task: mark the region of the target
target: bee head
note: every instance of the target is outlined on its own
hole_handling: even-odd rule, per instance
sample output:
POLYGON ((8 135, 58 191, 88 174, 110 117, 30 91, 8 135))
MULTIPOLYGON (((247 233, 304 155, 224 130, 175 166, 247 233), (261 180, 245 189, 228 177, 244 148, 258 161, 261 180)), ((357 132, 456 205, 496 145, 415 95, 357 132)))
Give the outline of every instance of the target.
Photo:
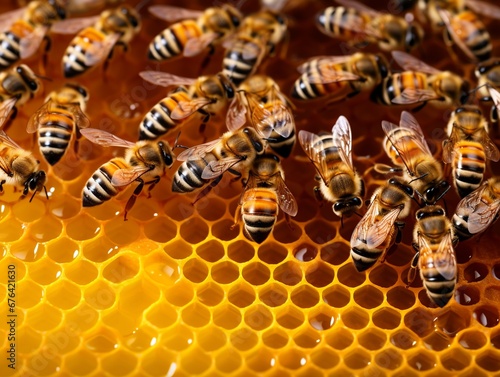
POLYGON ((424 35, 423 29, 417 24, 410 24, 407 30, 405 37, 405 46, 407 51, 409 51, 413 49, 421 43, 424 35))
POLYGON ((25 182, 23 192, 21 197, 25 197, 28 193, 28 192, 33 191, 33 194, 30 200, 30 203, 36 193, 42 191, 42 189, 46 191, 45 185, 46 179, 46 173, 42 170, 32 173, 25 182))
POLYGON ((357 211, 363 205, 361 198, 353 196, 340 200, 333 204, 332 208, 334 213, 338 216, 342 218, 343 217, 349 217, 357 211))
POLYGON ((66 8, 65 1, 55 0, 49 0, 48 2, 53 8, 55 10, 57 14, 57 18, 61 20, 66 18, 66 8))
POLYGON ((443 197, 451 187, 448 182, 444 181, 442 181, 437 184, 430 187, 426 190, 422 196, 422 198, 426 204, 431 204, 435 203, 443 197))
POLYGON ((23 64, 20 64, 16 69, 16 71, 31 91, 34 92, 38 91, 39 87, 40 87, 40 83, 31 69, 27 66, 23 64))
POLYGON ((174 161, 174 157, 169 147, 162 141, 158 142, 158 145, 162 159, 166 166, 168 167, 172 166, 172 165, 174 161))

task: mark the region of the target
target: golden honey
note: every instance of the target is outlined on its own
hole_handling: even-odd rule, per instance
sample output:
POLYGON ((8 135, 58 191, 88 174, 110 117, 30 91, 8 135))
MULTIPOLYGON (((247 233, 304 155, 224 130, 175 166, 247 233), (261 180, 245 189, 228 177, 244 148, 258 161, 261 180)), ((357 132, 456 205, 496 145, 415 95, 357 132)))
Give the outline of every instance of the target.
MULTIPOLYGON (((31 203, 8 185, 0 199, 0 274, 5 282, 9 265, 16 265, 16 370, 8 368, 8 327, 0 325, 0 376, 229 376, 488 376, 500 373, 500 257, 496 224, 479 238, 462 243, 456 249, 459 277, 455 298, 445 308, 434 308, 419 280, 406 289, 406 277, 414 252, 411 246, 412 215, 404 230, 403 242, 385 260, 364 273, 358 273, 349 258, 349 239, 359 217, 346 218, 342 226, 327 203, 319 204, 313 195, 314 169, 296 145, 293 155, 283 162, 287 185, 298 201, 299 212, 289 225, 281 215, 269 239, 259 246, 245 239, 241 223, 231 230, 242 187, 226 177, 211 193, 192 206, 193 196, 172 195, 170 185, 176 163, 148 197, 142 193, 124 223, 123 211, 132 187, 99 207, 81 209, 81 193, 87 179, 100 165, 124 150, 100 147, 82 139, 78 155, 71 153, 52 169, 42 163, 48 174, 49 200, 38 194, 31 203)), ((165 89, 143 82, 137 72, 156 69, 188 77, 199 76, 204 55, 158 64, 147 60, 147 45, 167 24, 143 11, 143 29, 125 53, 118 46, 105 72, 99 66, 75 80, 89 89, 88 114, 93 127, 104 129, 133 142, 138 136, 138 125, 147 110, 167 94, 165 89)), ((382 149, 382 119, 397 123, 402 108, 389 108, 371 103, 364 93, 324 109, 325 103, 296 103, 296 127, 314 132, 329 131, 339 115, 345 115, 352 125, 355 167, 364 175, 368 197, 386 178, 368 170, 376 162, 389 163, 382 149)), ((272 57, 260 69, 277 80, 286 94, 299 74, 294 68, 310 56, 349 54, 348 46, 323 35, 313 25, 314 14, 331 3, 292 0, 284 12, 291 21, 287 58, 272 57)), ((43 81, 45 94, 63 85, 61 57, 72 36, 54 35, 47 66, 41 65, 41 51, 27 61, 34 71, 52 79, 43 81)), ((473 67, 450 58, 439 34, 432 36, 428 27, 426 41, 415 54, 438 69, 452 69, 474 82, 473 67)), ((431 149, 438 151, 450 112, 429 105, 414 114, 431 140, 431 149)), ((37 144, 24 130, 29 116, 43 104, 43 94, 19 109, 18 116, 6 132, 24 148, 34 150, 37 144)), ((223 124, 212 121, 201 135, 196 125, 185 125, 179 143, 190 146, 217 138, 225 131, 223 124)), ((223 48, 218 46, 203 74, 221 71, 223 48)), ((7 285, 0 285, 0 313, 4 324, 8 317, 7 285)), ((213 1, 171 2, 179 6, 205 10, 213 1)), ((494 53, 500 53, 495 21, 484 20, 494 39, 494 53)), ((459 200, 451 190, 445 198, 449 216, 459 200)), ((244 15, 257 10, 257 2, 238 2, 244 15)), ((0 4, 1 12, 16 8, 15 0, 0 4)), ((499 169, 494 163, 490 169, 498 175, 499 169)), ((376 45, 365 50, 376 53, 376 45)))

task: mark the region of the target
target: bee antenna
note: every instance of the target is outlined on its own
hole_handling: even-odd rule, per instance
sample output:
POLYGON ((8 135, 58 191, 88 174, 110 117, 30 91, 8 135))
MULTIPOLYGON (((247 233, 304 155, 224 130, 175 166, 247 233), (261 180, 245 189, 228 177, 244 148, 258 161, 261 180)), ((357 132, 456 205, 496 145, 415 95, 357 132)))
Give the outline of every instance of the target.
POLYGON ((341 228, 343 228, 343 224, 344 226, 343 221, 343 216, 341 216, 340 219, 341 224, 341 228))
POLYGON ((364 217, 362 215, 357 212, 353 212, 354 214, 361 218, 364 217))
POLYGON ((176 143, 172 149, 172 151, 177 148, 186 149, 187 149, 191 148, 183 145, 177 144, 176 143))
POLYGON ((176 148, 178 146, 178 142, 181 132, 182 131, 179 131, 173 144, 174 144, 174 146, 172 150, 176 148))

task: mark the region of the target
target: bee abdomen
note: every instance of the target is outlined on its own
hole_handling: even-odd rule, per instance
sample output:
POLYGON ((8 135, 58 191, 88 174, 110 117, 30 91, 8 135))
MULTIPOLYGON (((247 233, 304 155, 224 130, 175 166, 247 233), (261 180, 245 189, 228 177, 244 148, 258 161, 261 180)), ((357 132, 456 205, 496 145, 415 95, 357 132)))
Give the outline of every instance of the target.
POLYGON ((57 119, 52 120, 48 119, 48 121, 43 124, 39 131, 39 144, 41 152, 49 164, 52 165, 56 164, 64 154, 70 142, 72 134, 72 124, 67 122, 69 119, 64 116, 52 116, 57 119))
POLYGON ((278 208, 276 195, 272 191, 254 189, 247 191, 245 196, 242 200, 242 216, 245 226, 245 231, 248 237, 259 244, 263 242, 269 235, 275 224, 278 213, 278 208), (252 195, 252 199, 248 200, 245 199, 252 195))
POLYGON ((343 7, 342 6, 336 7, 331 6, 326 8, 320 13, 318 15, 316 20, 319 28, 326 34, 335 37, 339 37, 344 35, 345 38, 349 37, 352 33, 344 29, 341 25, 345 25, 348 21, 350 17, 350 10, 343 7))
POLYGON ((223 60, 223 72, 230 81, 237 85, 241 84, 250 74, 252 74, 258 62, 257 61, 260 55, 260 48, 255 43, 242 40, 238 40, 233 46, 232 48, 227 51, 223 60), (249 49, 254 50, 252 54, 248 54, 248 57, 244 57, 249 49))
POLYGON ((472 237, 472 235, 469 231, 468 226, 468 218, 470 218, 466 215, 463 215, 463 216, 456 213, 453 216, 452 221, 454 230, 454 234, 459 238, 459 241, 463 241, 467 240, 472 237))
POLYGON ((0 34, 0 68, 7 68, 20 59, 20 39, 16 35, 9 31, 0 34))
POLYGON ((202 178, 201 177, 203 171, 207 164, 202 160, 198 160, 194 161, 185 161, 178 169, 174 175, 172 182, 172 191, 180 193, 188 193, 200 188, 204 186, 208 181, 202 178))
POLYGON ((365 271, 374 265, 383 252, 383 250, 374 249, 372 250, 365 249, 361 249, 357 247, 352 247, 350 254, 356 268, 359 272, 365 271))
POLYGON ((169 27, 155 37, 149 46, 148 55, 149 59, 161 61, 166 60, 179 55, 183 52, 185 46, 189 38, 195 38, 201 36, 202 31, 195 20, 185 20, 169 27))
POLYGON ((91 47, 102 41, 106 37, 101 33, 92 27, 83 30, 82 32, 75 37, 68 47, 63 58, 63 71, 66 78, 74 77, 85 72, 89 67, 86 63, 87 58, 86 57, 87 52, 93 48, 91 47))
POLYGON ((454 294, 456 282, 455 279, 451 280, 445 279, 441 274, 437 273, 431 275, 425 274, 422 279, 428 295, 434 303, 443 308, 449 301, 454 294))
POLYGON ((125 162, 120 159, 114 159, 100 167, 87 182, 84 188, 83 193, 82 203, 84 207, 90 207, 99 205, 117 195, 119 189, 111 184, 111 180, 114 173, 119 169, 127 168, 125 162))
POLYGON ((468 142, 464 144, 459 144, 454 148, 457 152, 454 161, 454 170, 455 184, 460 197, 464 197, 479 187, 483 179, 485 168, 485 161, 486 159, 483 147, 478 143, 468 142))
POLYGON ((292 130, 292 133, 286 138, 280 135, 273 131, 269 139, 268 140, 268 144, 270 148, 280 156, 284 158, 289 157, 294 147, 296 140, 295 130, 292 130))

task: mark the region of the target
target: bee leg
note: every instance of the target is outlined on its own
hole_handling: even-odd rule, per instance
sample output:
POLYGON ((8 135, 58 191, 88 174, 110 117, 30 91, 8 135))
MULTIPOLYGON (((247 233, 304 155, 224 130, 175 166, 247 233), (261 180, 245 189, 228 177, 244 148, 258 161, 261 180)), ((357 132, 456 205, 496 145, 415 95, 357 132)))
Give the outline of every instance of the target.
POLYGON ((215 179, 205 188, 199 193, 195 199, 191 204, 193 205, 205 196, 219 183, 222 178, 222 174, 215 179))
POLYGON ((139 178, 136 180, 140 182, 138 186, 134 189, 134 191, 129 199, 126 204, 124 212, 124 221, 127 221, 127 215, 134 205, 136 201, 137 196, 141 193, 145 183, 142 179, 139 178))
POLYGON ((213 45, 211 43, 209 46, 209 50, 207 54, 203 60, 201 65, 200 68, 199 75, 203 74, 202 73, 206 68, 210 62, 211 58, 215 51, 215 49, 213 45))
POLYGON ((4 192, 3 186, 6 182, 6 180, 2 180, 1 182, 0 180, 0 194, 3 194, 4 192))
POLYGON ((404 222, 400 222, 396 221, 395 224, 397 228, 397 231, 395 243, 400 243, 402 239, 402 231, 405 226, 405 224, 404 222))
POLYGON ((51 48, 51 39, 48 35, 44 36, 45 46, 41 61, 41 65, 40 70, 41 74, 45 76, 46 75, 45 68, 48 64, 48 58, 49 54, 48 54, 51 48))
POLYGON ((230 230, 234 230, 234 228, 238 225, 240 218, 241 214, 240 207, 242 206, 238 205, 238 208, 237 206, 234 218, 234 223, 230 226, 230 230))
POLYGON ((9 117, 5 121, 2 127, 2 130, 6 131, 10 126, 12 122, 17 116, 18 110, 16 106, 14 106, 11 111, 11 113, 9 117))
MULTIPOLYGON (((408 271, 406 288, 409 288, 410 286, 414 281, 416 277, 416 273, 418 264, 419 255, 419 251, 417 251, 417 252, 413 258, 411 263, 410 270, 408 271)), ((413 245, 414 249, 419 247, 414 244, 413 245)))

